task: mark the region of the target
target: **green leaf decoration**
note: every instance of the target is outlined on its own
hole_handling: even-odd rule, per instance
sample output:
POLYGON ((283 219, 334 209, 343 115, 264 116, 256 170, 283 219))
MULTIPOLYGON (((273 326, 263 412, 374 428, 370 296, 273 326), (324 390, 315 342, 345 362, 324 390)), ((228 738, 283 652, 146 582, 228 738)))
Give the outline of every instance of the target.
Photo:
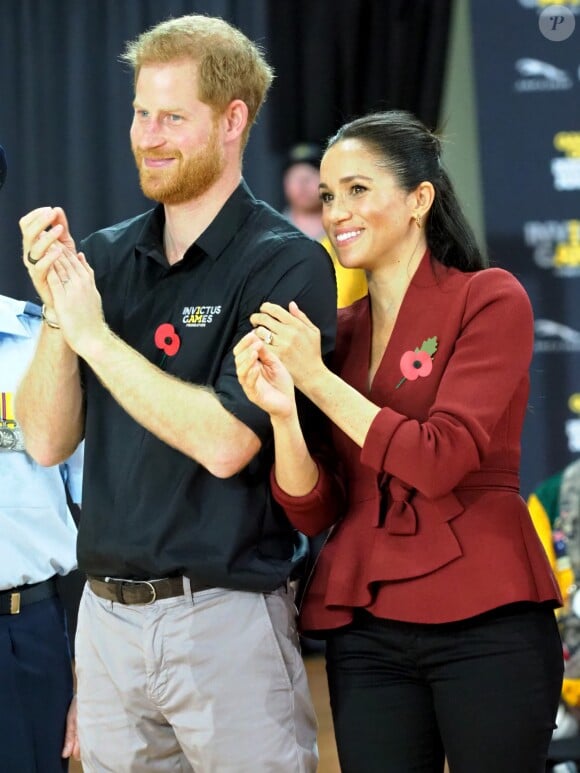
POLYGON ((433 356, 437 350, 438 346, 438 341, 437 336, 433 336, 423 341, 422 346, 416 351, 423 351, 427 352, 431 356, 433 356))

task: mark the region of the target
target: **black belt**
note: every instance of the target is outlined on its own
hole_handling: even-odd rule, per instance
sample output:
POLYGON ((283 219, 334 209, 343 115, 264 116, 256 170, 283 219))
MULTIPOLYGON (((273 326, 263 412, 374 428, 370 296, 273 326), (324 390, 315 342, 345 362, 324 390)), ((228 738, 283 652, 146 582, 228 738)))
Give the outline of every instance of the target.
MULTIPOLYGON (((146 580, 126 580, 114 578, 98 578, 88 576, 88 582, 91 590, 98 596, 107 600, 129 605, 138 604, 149 604, 155 601, 184 595, 184 586, 183 577, 174 577, 146 580)), ((190 581, 192 593, 211 588, 213 586, 198 584, 190 581)))
POLYGON ((56 581, 54 577, 39 583, 19 586, 9 589, 0 591, 0 615, 13 614, 19 614, 22 606, 51 598, 57 594, 56 581))

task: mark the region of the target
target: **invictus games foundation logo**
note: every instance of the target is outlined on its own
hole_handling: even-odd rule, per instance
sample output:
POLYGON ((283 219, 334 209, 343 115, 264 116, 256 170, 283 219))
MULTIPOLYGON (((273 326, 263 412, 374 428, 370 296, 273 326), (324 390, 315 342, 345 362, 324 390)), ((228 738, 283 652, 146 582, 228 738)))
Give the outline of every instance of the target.
POLYGON ((565 154, 565 157, 553 159, 551 163, 551 169, 554 179, 554 186, 557 191, 563 191, 576 190, 580 189, 580 132, 574 131, 561 131, 556 134, 554 138, 554 147, 565 154))
POLYGON ((212 323, 215 317, 221 313, 222 309, 221 305, 217 306, 205 305, 187 306, 183 308, 182 315, 182 321, 185 326, 189 328, 198 327, 204 328, 212 323))
POLYGON ((565 276, 580 276, 580 220, 569 220, 567 221, 529 221, 524 224, 523 233, 525 245, 531 249, 535 264, 541 269, 552 269, 556 275, 565 276))
POLYGON ((541 353, 580 352, 580 332, 571 327, 552 320, 539 318, 535 320, 535 335, 534 352, 541 353))
POLYGON ((572 89, 574 84, 572 77, 565 71, 549 63, 536 59, 527 57, 518 59, 515 63, 515 69, 521 77, 515 81, 514 86, 516 91, 523 93, 546 91, 560 91, 572 89))

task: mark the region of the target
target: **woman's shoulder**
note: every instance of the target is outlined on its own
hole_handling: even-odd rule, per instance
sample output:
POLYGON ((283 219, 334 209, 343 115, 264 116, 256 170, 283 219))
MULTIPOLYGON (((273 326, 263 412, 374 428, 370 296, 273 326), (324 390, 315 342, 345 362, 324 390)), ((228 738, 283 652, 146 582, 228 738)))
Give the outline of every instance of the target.
POLYGON ((504 342, 511 340, 516 333, 523 339, 533 337, 533 311, 530 299, 524 287, 517 277, 509 271, 498 267, 491 267, 464 275, 464 289, 461 307, 461 328, 473 323, 496 332, 504 331, 504 342))
POLYGON ((506 304, 512 303, 519 307, 531 308, 531 304, 526 290, 518 278, 511 272, 503 268, 495 266, 485 268, 471 272, 465 272, 458 269, 439 265, 435 270, 438 285, 441 291, 446 294, 452 293, 458 302, 463 295, 466 307, 481 306, 491 303, 506 304))
POLYGON ((464 286, 470 289, 483 292, 506 291, 511 290, 518 294, 526 294, 522 284, 513 273, 499 266, 490 266, 474 271, 463 271, 457 268, 444 265, 433 259, 432 264, 432 270, 437 282, 443 286, 450 284, 457 286, 464 286))
POLYGON ((499 267, 490 267, 469 275, 468 288, 468 294, 469 302, 478 306, 482 304, 495 303, 507 308, 511 307, 514 311, 518 309, 522 310, 531 311, 531 303, 527 291, 517 277, 509 271, 499 267))
POLYGON ((503 268, 495 266, 491 266, 481 270, 467 274, 469 284, 475 289, 479 291, 484 291, 487 287, 489 292, 510 292, 519 295, 527 295, 527 294, 520 280, 511 272, 503 268))

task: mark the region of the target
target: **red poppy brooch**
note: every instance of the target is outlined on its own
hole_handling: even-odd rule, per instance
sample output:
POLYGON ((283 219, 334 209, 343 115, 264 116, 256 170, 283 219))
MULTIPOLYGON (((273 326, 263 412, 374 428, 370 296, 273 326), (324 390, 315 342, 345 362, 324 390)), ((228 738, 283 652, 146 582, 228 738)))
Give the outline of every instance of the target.
POLYGON ((400 366, 402 377, 396 386, 396 390, 407 380, 414 381, 421 377, 426 377, 431 373, 433 364, 432 359, 437 350, 438 344, 437 336, 433 336, 423 341, 420 347, 413 350, 406 351, 402 356, 400 362, 400 366))
POLYGON ((154 341, 157 348, 163 351, 163 355, 160 366, 162 368, 168 356, 172 356, 176 355, 180 347, 180 339, 173 325, 169 323, 164 323, 159 325, 155 332, 154 341))

